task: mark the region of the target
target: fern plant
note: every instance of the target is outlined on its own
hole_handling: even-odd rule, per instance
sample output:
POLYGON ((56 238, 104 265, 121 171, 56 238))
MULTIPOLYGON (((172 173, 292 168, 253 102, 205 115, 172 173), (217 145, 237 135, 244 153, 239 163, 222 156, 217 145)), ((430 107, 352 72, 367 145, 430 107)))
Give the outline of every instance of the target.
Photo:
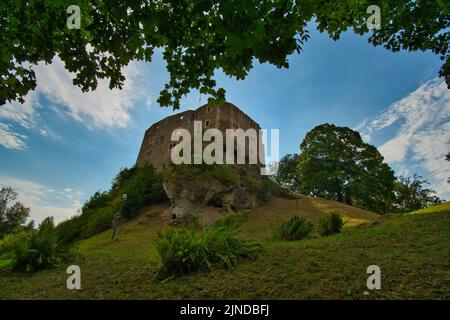
POLYGON ((344 224, 343 220, 340 215, 339 213, 333 212, 323 217, 319 220, 319 232, 321 236, 328 236, 333 234, 340 233, 341 230, 344 224))
POLYGON ((271 237, 275 240, 293 241, 300 240, 306 237, 310 234, 313 229, 313 224, 309 221, 299 216, 295 216, 290 219, 279 224, 273 233, 271 237))
POLYGON ((160 277, 177 276, 197 271, 210 271, 214 265, 229 269, 235 266, 240 258, 246 258, 255 259, 259 255, 261 248, 259 245, 243 240, 237 238, 240 226, 235 219, 230 217, 217 221, 211 228, 201 229, 195 225, 189 228, 185 226, 174 228, 167 228, 158 232, 158 237, 156 243, 157 249, 162 261, 162 267, 160 271, 160 277))

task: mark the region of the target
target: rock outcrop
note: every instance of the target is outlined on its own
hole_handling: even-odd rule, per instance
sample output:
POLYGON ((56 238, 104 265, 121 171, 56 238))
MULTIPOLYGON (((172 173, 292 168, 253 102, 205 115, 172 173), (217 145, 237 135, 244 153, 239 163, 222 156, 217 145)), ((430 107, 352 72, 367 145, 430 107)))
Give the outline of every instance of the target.
POLYGON ((220 167, 213 167, 203 168, 196 170, 191 167, 173 168, 165 172, 163 183, 164 188, 168 197, 172 204, 165 214, 175 219, 183 217, 187 215, 198 217, 201 224, 206 225, 213 223, 216 220, 226 214, 237 214, 253 208, 264 198, 263 191, 265 183, 263 178, 257 176, 258 169, 247 166, 227 166, 223 165, 220 167))

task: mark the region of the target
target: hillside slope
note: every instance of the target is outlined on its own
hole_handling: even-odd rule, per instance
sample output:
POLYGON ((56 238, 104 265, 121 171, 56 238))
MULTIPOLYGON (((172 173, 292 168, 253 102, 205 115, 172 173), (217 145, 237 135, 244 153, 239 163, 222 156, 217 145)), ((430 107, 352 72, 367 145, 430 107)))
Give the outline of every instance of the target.
POLYGON ((66 288, 66 266, 33 274, 23 274, 0 271, 0 298, 87 299, 117 298, 128 299, 210 299, 218 298, 273 299, 362 299, 385 298, 450 298, 449 278, 450 216, 450 203, 445 204, 428 214, 415 214, 380 216, 369 212, 326 200, 302 197, 297 210, 296 201, 273 198, 267 204, 241 216, 243 237, 259 240, 264 246, 264 254, 256 261, 243 261, 232 271, 218 269, 209 274, 199 273, 170 280, 162 283, 154 279, 159 267, 159 259, 154 246, 156 231, 166 223, 159 216, 168 204, 147 207, 138 217, 120 227, 117 241, 110 242, 111 231, 107 231, 80 243, 81 257, 74 264, 80 265, 82 276, 82 291, 71 291, 66 288), (273 227, 277 222, 295 214, 303 215, 316 222, 321 214, 332 210, 340 211, 346 218, 351 218, 349 225, 363 223, 359 226, 347 227, 343 233, 326 238, 315 237, 296 242, 275 242, 267 240, 273 227), (382 290, 370 291, 366 288, 366 267, 373 264, 379 265, 382 273, 382 290), (377 224, 369 223, 376 219, 377 224))

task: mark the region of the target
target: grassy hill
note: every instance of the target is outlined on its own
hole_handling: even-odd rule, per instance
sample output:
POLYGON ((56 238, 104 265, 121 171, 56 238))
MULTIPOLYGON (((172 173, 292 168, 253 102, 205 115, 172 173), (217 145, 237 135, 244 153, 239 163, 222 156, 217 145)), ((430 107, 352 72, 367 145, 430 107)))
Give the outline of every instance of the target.
POLYGON ((301 197, 297 205, 296 200, 272 198, 268 203, 238 217, 243 225, 240 236, 263 243, 264 250, 262 256, 254 261, 243 260, 233 271, 216 269, 210 273, 198 273, 173 279, 163 282, 155 280, 160 264, 154 243, 156 233, 166 222, 159 215, 169 204, 164 204, 147 207, 134 219, 120 226, 117 241, 110 242, 110 230, 83 241, 79 245, 80 257, 74 263, 81 267, 82 290, 67 290, 66 285, 66 266, 31 274, 16 273, 0 268, 0 299, 9 299, 219 299, 373 299, 426 298, 441 299, 450 299, 450 270, 449 266, 450 244, 450 202, 411 214, 382 216, 332 201, 315 198, 301 197), (275 225, 294 215, 303 216, 316 223, 320 216, 330 211, 339 211, 347 222, 344 232, 334 236, 323 238, 316 236, 296 242, 276 242, 268 239, 275 225), (366 285, 366 267, 374 264, 381 267, 381 290, 367 290, 366 285))

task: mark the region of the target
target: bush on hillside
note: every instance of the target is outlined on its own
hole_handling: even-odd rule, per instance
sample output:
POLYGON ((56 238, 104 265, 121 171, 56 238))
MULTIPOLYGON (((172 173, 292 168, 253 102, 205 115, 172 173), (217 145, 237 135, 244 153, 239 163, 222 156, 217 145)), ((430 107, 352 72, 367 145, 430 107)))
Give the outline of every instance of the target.
POLYGON ((27 231, 22 231, 18 233, 6 235, 0 243, 0 256, 3 258, 11 259, 10 266, 17 270, 20 266, 25 270, 27 265, 28 257, 30 249, 30 243, 33 231, 29 230, 27 231))
POLYGON ((313 224, 305 219, 297 216, 295 216, 290 219, 279 224, 275 230, 272 236, 273 240, 278 240, 293 241, 300 240, 306 237, 310 234, 313 229, 313 224))
POLYGON ((65 254, 58 249, 57 237, 53 221, 53 218, 46 218, 40 225, 37 230, 30 230, 21 232, 17 234, 8 235, 1 243, 0 250, 2 256, 5 256, 11 259, 10 265, 14 270, 25 271, 35 271, 56 266, 61 259, 65 254))
POLYGON ((213 164, 209 165, 204 163, 200 164, 171 165, 165 172, 165 178, 178 181, 181 181, 189 179, 194 179, 197 181, 205 181, 213 179, 218 181, 225 185, 232 186, 237 186, 239 183, 239 177, 235 171, 232 165, 222 164, 213 164))
POLYGON ((271 181, 267 179, 264 179, 260 186, 259 191, 258 189, 257 197, 261 202, 265 202, 268 200, 271 193, 271 181))
POLYGON ((204 164, 191 164, 187 165, 173 165, 167 168, 165 172, 165 179, 178 183, 185 181, 198 181, 202 183, 210 181, 217 181, 226 186, 233 187, 239 187, 243 188, 247 191, 256 195, 259 202, 266 202, 271 194, 278 196, 285 196, 286 192, 274 182, 268 178, 259 176, 259 169, 252 165, 243 166, 238 166, 223 164, 214 164, 210 165, 204 164))
POLYGON ((243 240, 237 239, 236 236, 240 227, 234 218, 226 218, 216 222, 212 227, 202 230, 195 226, 190 228, 184 227, 166 229, 158 232, 158 237, 156 243, 158 252, 162 261, 162 267, 160 272, 160 276, 178 276, 197 271, 210 271, 213 266, 216 265, 229 269, 237 264, 239 258, 246 258, 255 259, 259 254, 260 250, 260 246, 243 240))
POLYGON ((113 180, 111 188, 110 193, 114 193, 118 191, 119 189, 124 187, 136 174, 139 169, 139 167, 135 166, 134 167, 121 169, 120 171, 113 180))
POLYGON ((112 224, 112 216, 108 215, 111 211, 113 206, 109 205, 103 208, 85 210, 81 215, 77 215, 58 224, 55 229, 56 237, 57 235, 58 244, 65 246, 72 246, 76 241, 87 238, 110 228, 112 224))
POLYGON ((107 206, 111 201, 111 192, 105 191, 97 191, 89 198, 83 206, 82 208, 82 212, 84 212, 88 210, 93 210, 107 206))
POLYGON ((222 164, 224 165, 210 165, 211 175, 221 182, 222 183, 226 185, 232 186, 236 186, 238 184, 239 180, 239 179, 232 167, 228 165, 222 164))
POLYGON ((340 233, 344 223, 339 213, 332 212, 332 213, 320 218, 319 223, 319 231, 320 235, 324 236, 328 236, 333 234, 340 233))
POLYGON ((262 182, 254 177, 249 175, 241 177, 241 180, 245 186, 248 190, 254 193, 257 193, 260 189, 262 186, 262 182))
POLYGON ((127 199, 122 208, 122 217, 134 217, 143 206, 162 202, 167 200, 165 192, 163 188, 161 174, 156 171, 153 167, 133 167, 122 169, 116 176, 109 191, 97 191, 83 206, 81 215, 76 216, 61 223, 56 228, 56 233, 60 244, 70 244, 78 240, 92 236, 111 228, 114 214, 120 211, 122 200, 122 194, 127 194, 127 199))
POLYGON ((108 229, 112 227, 113 213, 113 208, 109 205, 104 207, 98 208, 95 212, 87 221, 84 225, 82 230, 82 234, 86 237, 90 237, 98 233, 108 229))
POLYGON ((152 204, 160 203, 167 200, 167 197, 162 185, 162 179, 160 174, 152 167, 145 167, 143 168, 139 168, 131 178, 127 182, 124 186, 122 194, 123 193, 127 194, 127 198, 122 209, 122 215, 125 217, 130 217, 135 216, 142 207, 152 204))
POLYGON ((79 239, 83 237, 83 229, 86 219, 80 215, 76 215, 71 218, 64 221, 60 223, 56 226, 55 231, 58 241, 58 243, 63 244, 69 244, 74 242, 79 239))

